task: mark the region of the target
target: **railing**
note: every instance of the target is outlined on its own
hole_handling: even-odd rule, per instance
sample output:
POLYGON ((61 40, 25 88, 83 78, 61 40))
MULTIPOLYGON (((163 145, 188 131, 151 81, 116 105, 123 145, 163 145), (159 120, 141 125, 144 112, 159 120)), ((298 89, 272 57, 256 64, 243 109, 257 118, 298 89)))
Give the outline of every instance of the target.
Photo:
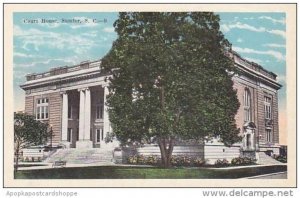
POLYGON ((47 72, 37 74, 33 73, 34 74, 28 74, 26 77, 27 81, 35 80, 51 76, 58 75, 71 72, 77 71, 90 68, 96 67, 100 67, 101 62, 99 61, 90 62, 88 61, 83 61, 85 62, 81 62, 79 65, 71 66, 66 66, 54 68, 47 72))
POLYGON ((252 62, 249 61, 243 58, 238 54, 235 52, 231 52, 234 54, 230 56, 232 57, 233 56, 235 62, 247 67, 248 68, 249 68, 258 72, 272 79, 276 80, 276 75, 271 72, 268 71, 263 68, 263 67, 256 63, 252 62))

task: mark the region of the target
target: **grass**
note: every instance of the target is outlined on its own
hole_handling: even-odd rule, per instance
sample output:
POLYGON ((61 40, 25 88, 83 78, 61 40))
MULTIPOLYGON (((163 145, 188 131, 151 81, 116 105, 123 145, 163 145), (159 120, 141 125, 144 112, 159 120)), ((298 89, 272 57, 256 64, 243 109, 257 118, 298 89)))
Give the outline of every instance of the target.
POLYGON ((229 169, 218 169, 196 168, 172 168, 168 169, 148 167, 132 167, 110 166, 81 167, 57 168, 48 169, 28 170, 20 170, 17 172, 15 172, 15 179, 232 179, 253 176, 277 172, 285 171, 287 170, 286 166, 278 165, 276 166, 254 167, 245 168, 229 169))

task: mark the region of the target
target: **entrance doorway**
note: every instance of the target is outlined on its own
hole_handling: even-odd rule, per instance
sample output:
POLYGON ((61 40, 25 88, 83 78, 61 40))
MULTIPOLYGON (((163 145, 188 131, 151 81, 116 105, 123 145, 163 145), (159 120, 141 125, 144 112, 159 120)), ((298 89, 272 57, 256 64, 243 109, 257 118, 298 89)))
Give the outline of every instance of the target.
POLYGON ((252 144, 251 139, 251 134, 247 134, 246 137, 246 145, 247 149, 250 149, 252 145, 250 144, 252 144))
POLYGON ((99 128, 95 129, 95 136, 94 134, 95 139, 95 143, 96 147, 100 147, 101 145, 104 141, 104 135, 103 128, 99 128))

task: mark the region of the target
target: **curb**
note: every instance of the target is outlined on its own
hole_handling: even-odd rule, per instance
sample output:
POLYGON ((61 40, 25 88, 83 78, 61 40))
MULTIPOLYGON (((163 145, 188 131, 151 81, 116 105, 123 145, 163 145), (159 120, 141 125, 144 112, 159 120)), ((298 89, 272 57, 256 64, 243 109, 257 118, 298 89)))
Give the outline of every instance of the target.
POLYGON ((239 179, 259 179, 261 177, 268 176, 277 175, 285 173, 287 173, 287 171, 283 171, 285 172, 278 172, 266 174, 258 175, 249 177, 241 178, 239 179))

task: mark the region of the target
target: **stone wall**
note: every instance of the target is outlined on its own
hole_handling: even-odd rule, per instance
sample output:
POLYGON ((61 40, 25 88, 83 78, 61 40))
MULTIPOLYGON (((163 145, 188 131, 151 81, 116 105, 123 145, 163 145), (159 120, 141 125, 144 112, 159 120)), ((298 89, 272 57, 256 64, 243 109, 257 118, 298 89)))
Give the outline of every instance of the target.
POLYGON ((233 158, 240 157, 240 146, 238 145, 227 147, 223 145, 219 144, 206 144, 204 148, 204 157, 206 161, 207 164, 214 164, 216 160, 221 159, 226 159, 230 162, 233 158))
MULTIPOLYGON (((210 144, 208 145, 191 145, 179 146, 175 146, 173 152, 172 156, 190 156, 199 157, 205 159, 206 163, 209 164, 214 164, 217 159, 227 159, 230 163, 231 159, 241 156, 240 155, 240 145, 236 145, 231 147, 227 147, 221 144, 216 145, 212 145, 210 144)), ((147 145, 147 146, 136 148, 137 149, 131 148, 123 148, 122 153, 122 158, 123 163, 126 163, 126 161, 129 156, 138 155, 151 156, 149 155, 161 156, 159 146, 157 145, 147 145)))

